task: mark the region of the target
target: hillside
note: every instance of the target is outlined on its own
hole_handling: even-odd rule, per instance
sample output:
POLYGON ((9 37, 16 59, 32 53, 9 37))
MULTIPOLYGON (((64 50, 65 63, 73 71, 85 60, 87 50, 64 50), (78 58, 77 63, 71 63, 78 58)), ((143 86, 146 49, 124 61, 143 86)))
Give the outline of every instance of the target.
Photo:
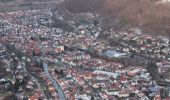
POLYGON ((104 29, 105 27, 106 29, 113 28, 118 29, 120 28, 129 25, 127 26, 132 26, 139 27, 145 31, 150 33, 161 34, 165 34, 167 35, 170 31, 170 12, 169 14, 170 8, 170 6, 167 2, 166 4, 159 0, 67 0, 61 4, 60 7, 65 8, 74 13, 79 12, 99 12, 103 18, 104 29))
POLYGON ((112 13, 116 13, 119 17, 122 17, 126 19, 128 23, 133 24, 131 25, 137 26, 145 30, 145 31, 157 33, 164 34, 168 34, 170 30, 170 12, 169 14, 170 7, 168 4, 164 4, 158 3, 158 0, 107 0, 106 5, 109 5, 105 7, 107 8, 105 9, 112 11, 112 13))

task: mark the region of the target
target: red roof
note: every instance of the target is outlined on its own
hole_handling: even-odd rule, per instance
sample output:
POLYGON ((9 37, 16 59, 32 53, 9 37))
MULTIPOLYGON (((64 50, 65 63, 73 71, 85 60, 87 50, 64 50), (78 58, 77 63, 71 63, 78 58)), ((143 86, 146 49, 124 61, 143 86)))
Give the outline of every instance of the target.
POLYGON ((154 100, 162 100, 160 96, 160 95, 156 96, 155 96, 154 100))
POLYGON ((163 100, 170 100, 170 97, 167 97, 163 100))

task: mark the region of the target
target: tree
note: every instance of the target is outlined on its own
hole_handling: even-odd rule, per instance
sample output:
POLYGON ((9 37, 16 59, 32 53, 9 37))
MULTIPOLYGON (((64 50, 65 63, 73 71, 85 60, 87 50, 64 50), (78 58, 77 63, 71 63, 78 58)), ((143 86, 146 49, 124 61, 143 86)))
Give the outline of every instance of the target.
POLYGON ((135 56, 135 54, 131 54, 130 57, 130 58, 134 58, 135 56))
POLYGON ((83 86, 80 86, 79 88, 80 92, 83 92, 84 88, 83 90, 83 86))
POLYGON ((59 71, 55 69, 55 71, 54 69, 55 74, 59 75, 59 71))
POLYGON ((13 86, 13 92, 16 93, 17 92, 20 85, 19 79, 16 79, 16 81, 13 86))
POLYGON ((95 100, 94 95, 91 95, 91 99, 89 100, 95 100))
POLYGON ((62 75, 64 74, 63 70, 60 70, 59 74, 60 72, 60 75, 62 75))

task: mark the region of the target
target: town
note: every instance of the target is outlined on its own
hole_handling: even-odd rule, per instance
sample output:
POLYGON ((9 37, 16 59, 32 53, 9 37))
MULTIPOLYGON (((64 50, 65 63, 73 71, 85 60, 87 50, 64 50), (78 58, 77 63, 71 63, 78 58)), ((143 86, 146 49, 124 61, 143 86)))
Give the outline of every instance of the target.
POLYGON ((88 13, 79 13, 73 14, 66 10, 58 10, 54 11, 50 9, 43 9, 41 10, 30 10, 0 13, 0 66, 0 99, 9 100, 6 98, 16 98, 13 100, 170 100, 170 72, 169 74, 170 66, 170 38, 163 36, 154 36, 148 33, 144 33, 139 29, 135 28, 123 29, 119 31, 115 31, 111 29, 108 31, 102 30, 102 25, 100 20, 102 20, 98 14, 88 13))

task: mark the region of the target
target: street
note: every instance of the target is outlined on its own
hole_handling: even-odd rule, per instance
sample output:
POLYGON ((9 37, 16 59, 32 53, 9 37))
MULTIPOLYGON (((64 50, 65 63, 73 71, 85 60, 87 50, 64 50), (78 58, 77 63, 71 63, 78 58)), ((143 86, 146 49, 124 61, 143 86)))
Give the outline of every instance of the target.
POLYGON ((60 86, 52 77, 48 70, 48 65, 45 63, 43 63, 43 67, 46 75, 50 80, 54 86, 58 93, 60 100, 66 100, 65 97, 65 96, 60 86))

